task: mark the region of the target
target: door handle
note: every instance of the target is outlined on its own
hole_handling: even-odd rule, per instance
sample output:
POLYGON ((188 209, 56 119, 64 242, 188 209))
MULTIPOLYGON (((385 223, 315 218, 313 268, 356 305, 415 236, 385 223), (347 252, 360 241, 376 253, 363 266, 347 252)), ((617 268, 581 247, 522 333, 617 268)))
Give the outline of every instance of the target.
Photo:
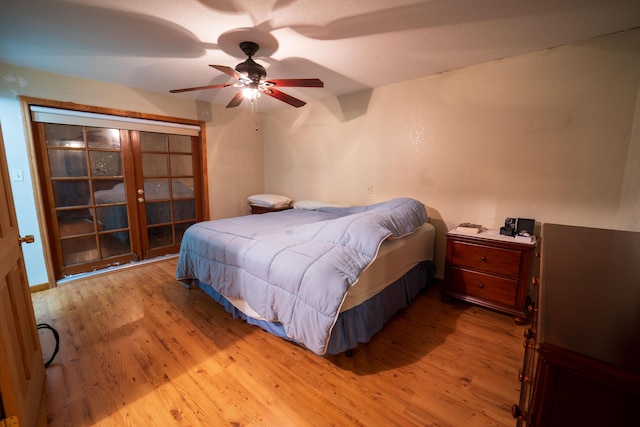
POLYGON ((145 202, 145 199, 141 197, 140 196, 137 200, 138 204, 141 204, 145 202))
POLYGON ((24 243, 25 243, 29 244, 34 242, 35 240, 34 236, 32 235, 27 235, 24 237, 19 237, 18 240, 19 244, 24 243))

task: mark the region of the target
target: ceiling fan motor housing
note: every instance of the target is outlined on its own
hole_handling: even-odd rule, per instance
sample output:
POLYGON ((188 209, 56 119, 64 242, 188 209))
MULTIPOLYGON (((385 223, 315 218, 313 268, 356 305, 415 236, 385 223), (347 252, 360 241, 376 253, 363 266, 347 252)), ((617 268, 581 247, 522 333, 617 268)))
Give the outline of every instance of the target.
POLYGON ((248 59, 242 63, 238 64, 234 69, 238 72, 245 75, 256 84, 259 84, 266 76, 266 69, 262 66, 254 61, 252 57, 259 49, 259 45, 254 42, 246 41, 240 43, 239 47, 248 57, 248 59))
POLYGON ((247 59, 247 60, 237 65, 235 68, 236 71, 246 76, 256 84, 261 82, 266 76, 266 69, 261 65, 257 63, 250 58, 247 59))

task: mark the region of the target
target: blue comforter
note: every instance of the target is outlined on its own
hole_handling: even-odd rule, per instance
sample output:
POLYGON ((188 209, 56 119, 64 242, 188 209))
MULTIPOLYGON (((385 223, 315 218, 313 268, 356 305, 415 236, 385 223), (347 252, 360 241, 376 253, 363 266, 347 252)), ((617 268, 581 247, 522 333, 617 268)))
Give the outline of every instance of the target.
POLYGON ((269 321, 282 323, 288 337, 320 355, 324 354, 346 293, 362 272, 376 257, 380 245, 386 238, 396 238, 409 234, 428 220, 424 205, 415 199, 400 198, 377 204, 347 208, 325 208, 309 211, 294 209, 271 214, 254 215, 197 223, 187 229, 182 241, 176 274, 178 280, 196 279, 211 286, 222 296, 244 299, 256 312, 269 321))

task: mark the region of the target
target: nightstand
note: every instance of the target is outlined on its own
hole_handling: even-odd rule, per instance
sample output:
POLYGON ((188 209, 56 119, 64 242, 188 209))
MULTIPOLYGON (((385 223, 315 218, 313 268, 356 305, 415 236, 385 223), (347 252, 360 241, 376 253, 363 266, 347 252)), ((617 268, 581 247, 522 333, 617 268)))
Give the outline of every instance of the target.
POLYGON ((450 298, 458 299, 513 316, 516 323, 523 324, 528 322, 527 302, 533 254, 537 243, 534 237, 532 242, 518 242, 512 237, 499 235, 498 231, 484 231, 477 234, 463 234, 452 230, 445 235, 447 239, 444 284, 442 295, 444 301, 450 298))
POLYGON ((251 214, 262 214, 272 212, 276 212, 284 210, 287 210, 292 208, 289 204, 289 206, 275 208, 271 207, 258 206, 254 205, 250 205, 251 209, 251 214))

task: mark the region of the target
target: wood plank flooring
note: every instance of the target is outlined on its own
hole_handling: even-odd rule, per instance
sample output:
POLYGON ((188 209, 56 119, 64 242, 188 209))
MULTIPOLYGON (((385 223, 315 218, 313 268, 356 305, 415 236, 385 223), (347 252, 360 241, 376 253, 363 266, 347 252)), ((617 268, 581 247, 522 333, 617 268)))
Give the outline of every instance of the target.
MULTIPOLYGON (((175 257, 75 281, 33 295, 37 323, 51 323, 61 334, 61 346, 55 361, 47 370, 46 410, 49 426, 465 426, 515 426, 509 408, 518 401, 520 385, 517 378, 523 356, 523 326, 516 326, 510 317, 459 302, 441 303, 438 286, 432 286, 409 307, 398 313, 370 343, 361 345, 350 359, 343 354, 323 358, 232 317, 199 289, 186 289, 174 279, 176 261, 175 257)), ((45 356, 54 346, 44 329, 40 332, 45 356)))

